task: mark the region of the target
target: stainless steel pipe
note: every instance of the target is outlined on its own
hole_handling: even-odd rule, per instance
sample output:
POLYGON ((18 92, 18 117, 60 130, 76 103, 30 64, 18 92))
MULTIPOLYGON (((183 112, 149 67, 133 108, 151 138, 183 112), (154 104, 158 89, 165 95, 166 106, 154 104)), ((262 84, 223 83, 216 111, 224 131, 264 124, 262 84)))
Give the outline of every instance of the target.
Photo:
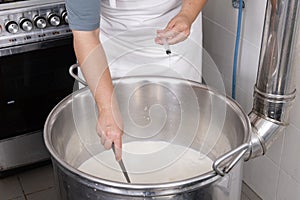
POLYGON ((296 96, 295 75, 295 67, 292 63, 294 45, 297 29, 297 20, 299 8, 299 0, 268 0, 266 8, 265 21, 260 55, 259 66, 256 83, 254 91, 254 97, 253 108, 249 116, 252 126, 253 135, 252 138, 252 148, 249 157, 253 158, 264 154, 285 126, 289 124, 288 120, 290 108, 296 96))

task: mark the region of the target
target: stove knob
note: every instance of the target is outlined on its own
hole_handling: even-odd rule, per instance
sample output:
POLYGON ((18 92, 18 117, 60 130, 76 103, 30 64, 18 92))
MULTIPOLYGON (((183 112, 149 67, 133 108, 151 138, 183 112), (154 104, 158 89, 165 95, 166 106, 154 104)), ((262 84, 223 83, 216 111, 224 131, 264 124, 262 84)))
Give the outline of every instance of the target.
POLYGON ((65 9, 63 12, 62 10, 61 16, 63 20, 67 25, 68 23, 68 17, 67 12, 65 9))
POLYGON ((47 24, 46 19, 45 18, 40 16, 36 16, 35 18, 34 16, 34 23, 37 28, 42 29, 46 28, 47 24))
POLYGON ((14 21, 8 21, 7 23, 6 21, 5 27, 7 32, 14 34, 18 32, 19 28, 17 23, 14 21))
POLYGON ((49 24, 51 24, 53 26, 59 26, 61 23, 61 19, 57 14, 51 13, 48 15, 48 20, 49 24))
POLYGON ((31 21, 29 19, 25 18, 21 18, 19 22, 20 26, 21 29, 27 32, 31 31, 33 29, 33 25, 31 21))

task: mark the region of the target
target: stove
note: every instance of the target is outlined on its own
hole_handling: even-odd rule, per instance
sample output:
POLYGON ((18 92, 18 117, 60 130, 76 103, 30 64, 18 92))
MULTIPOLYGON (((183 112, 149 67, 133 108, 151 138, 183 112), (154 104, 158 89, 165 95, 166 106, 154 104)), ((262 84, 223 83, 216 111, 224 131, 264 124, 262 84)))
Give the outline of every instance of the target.
POLYGON ((60 0, 0 0, 0 114, 0 175, 13 170, 49 160, 50 156, 44 145, 42 130, 47 116, 55 105, 74 90, 74 79, 69 76, 68 70, 70 66, 76 62, 76 58, 73 48, 73 40, 72 33, 68 25, 68 19, 64 1, 60 0))

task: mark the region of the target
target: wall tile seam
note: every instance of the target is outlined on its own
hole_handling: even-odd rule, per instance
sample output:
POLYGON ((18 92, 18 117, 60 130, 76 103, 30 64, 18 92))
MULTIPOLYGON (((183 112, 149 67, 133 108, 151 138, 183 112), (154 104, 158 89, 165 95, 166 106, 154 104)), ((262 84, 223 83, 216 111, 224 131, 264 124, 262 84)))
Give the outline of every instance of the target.
MULTIPOLYGON (((262 200, 254 190, 248 185, 247 184, 244 180, 242 183, 242 194, 243 194, 248 198, 245 200, 262 200), (252 199, 250 198, 253 197, 252 199)), ((240 199, 243 200, 245 199, 240 199)))
POLYGON ((228 29, 224 26, 220 24, 212 19, 211 20, 208 16, 204 15, 203 14, 203 18, 216 25, 219 27, 223 28, 225 30, 235 36, 236 34, 230 30, 228 29))
MULTIPOLYGON (((256 159, 267 159, 271 166, 272 164, 274 169, 275 170, 272 177, 276 180, 276 184, 273 184, 272 190, 276 190, 278 187, 277 183, 280 175, 280 168, 276 165, 273 164, 273 162, 269 162, 270 160, 273 161, 267 157, 261 158, 263 157, 260 157, 256 159)), ((265 189, 259 188, 250 178, 247 183, 253 190, 254 191, 259 195, 257 196, 263 197, 267 195, 268 196, 269 194, 265 192, 265 189)), ((264 168, 269 167, 268 165, 264 165, 264 168)), ((272 199, 276 200, 277 199, 271 198, 266 198, 268 199, 272 199)), ((252 172, 257 173, 255 172, 257 169, 252 172)), ((270 176, 266 177, 269 178, 270 178, 270 176)), ((253 169, 253 166, 252 167, 253 169)))
MULTIPOLYGON (((300 181, 299 181, 295 178, 294 178, 293 174, 291 174, 282 167, 282 159, 284 148, 283 146, 282 150, 281 154, 282 153, 280 160, 280 166, 279 166, 282 171, 290 177, 288 178, 290 178, 294 181, 300 185, 300 181)), ((297 130, 297 133, 295 134, 300 134, 300 129, 291 123, 289 126, 291 126, 297 130)), ((287 126, 285 129, 284 137, 284 141, 283 141, 285 145, 286 135, 287 134, 289 133, 286 132, 287 126)), ((300 169, 300 166, 299 167, 300 169)))
MULTIPOLYGON (((271 159, 267 156, 266 155, 266 154, 260 157, 263 159, 268 159, 266 160, 270 161, 270 164, 271 162, 274 166, 275 167, 279 170, 281 169, 279 165, 278 165, 271 159)), ((255 159, 255 158, 254 157, 254 159, 255 159)))
MULTIPOLYGON (((222 29, 234 36, 235 39, 236 36, 236 32, 232 32, 232 31, 228 29, 224 26, 215 21, 204 15, 203 14, 203 18, 210 22, 211 23, 212 23, 222 29)), ((252 42, 243 37, 243 35, 241 35, 242 40, 248 43, 252 46, 260 50, 261 49, 261 45, 259 46, 258 46, 252 42)), ((241 33, 243 33, 242 31, 241 33)))
MULTIPOLYGON (((237 88, 236 93, 240 92, 238 91, 244 92, 245 95, 250 97, 250 95, 253 99, 253 90, 249 91, 247 91, 243 88, 239 86, 238 82, 237 80, 236 90, 237 88)), ((254 84, 253 87, 254 89, 254 84)), ((238 94, 237 95, 238 97, 238 94)))
MULTIPOLYGON (((266 194, 264 190, 261 190, 261 188, 257 187, 255 183, 252 183, 252 181, 246 182, 248 181, 245 181, 247 184, 261 200, 265 200, 261 197, 264 197, 266 195, 268 196, 267 192, 266 194)), ((267 199, 277 200, 278 199, 268 198, 267 199)), ((278 171, 278 175, 279 177, 279 173, 278 171)))
MULTIPOLYGON (((242 106, 242 102, 240 101, 242 101, 240 97, 241 97, 240 95, 244 96, 245 95, 247 97, 252 98, 253 95, 250 94, 250 95, 246 92, 245 92, 239 88, 241 88, 242 87, 237 87, 236 96, 237 96, 236 100, 242 108, 246 115, 248 116, 252 109, 253 105, 253 103, 249 104, 251 103, 248 103, 248 99, 247 102, 246 108, 245 106, 242 106)), ((250 128, 250 132, 252 132, 251 130, 251 126, 250 128)), ((251 133, 250 134, 251 136, 251 133)))
POLYGON ((273 160, 266 156, 265 155, 265 159, 269 160, 273 164, 276 169, 276 173, 275 174, 277 175, 276 179, 275 188, 276 194, 275 194, 275 199, 273 200, 277 200, 277 196, 276 196, 277 195, 277 191, 279 184, 280 172, 281 168, 277 165, 275 164, 273 160))
MULTIPOLYGON (((298 127, 297 126, 297 125, 292 122, 290 122, 289 126, 291 126, 296 129, 298 134, 300 134, 300 128, 298 127)), ((300 89, 300 88, 299 87, 299 89, 300 89)), ((300 95, 300 94, 299 93, 299 95, 300 95)))
POLYGON ((285 140, 286 126, 282 133, 278 133, 281 134, 283 134, 282 148, 281 149, 279 157, 279 165, 276 164, 275 161, 274 162, 272 158, 270 158, 266 153, 265 156, 269 159, 277 166, 281 169, 281 165, 283 152, 285 140))
POLYGON ((282 172, 286 174, 284 175, 286 175, 296 183, 299 184, 300 187, 300 182, 296 179, 284 169, 282 168, 281 167, 280 172, 282 171, 282 172))
POLYGON ((243 78, 241 76, 246 74, 240 73, 239 72, 237 79, 237 87, 244 91, 244 92, 246 91, 248 92, 246 92, 248 96, 249 94, 252 98, 254 97, 254 93, 256 81, 255 80, 251 86, 251 88, 252 89, 248 90, 247 89, 240 86, 241 85, 243 84, 238 84, 239 82, 243 82, 243 78))
POLYGON ((279 159, 279 174, 278 179, 276 185, 276 189, 275 200, 277 200, 277 198, 279 195, 278 196, 280 181, 280 174, 282 170, 283 170, 281 166, 283 153, 284 149, 284 146, 286 138, 285 139, 286 135, 286 129, 285 127, 283 134, 282 132, 283 136, 282 146, 279 159))

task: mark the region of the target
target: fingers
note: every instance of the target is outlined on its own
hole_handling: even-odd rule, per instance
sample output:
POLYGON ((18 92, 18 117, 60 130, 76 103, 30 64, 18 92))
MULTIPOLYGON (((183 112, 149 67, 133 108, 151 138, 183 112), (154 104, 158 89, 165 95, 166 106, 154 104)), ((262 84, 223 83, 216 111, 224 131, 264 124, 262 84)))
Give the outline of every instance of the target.
POLYGON ((183 41, 189 36, 190 32, 191 25, 187 19, 187 18, 182 15, 177 15, 179 16, 174 17, 168 24, 166 28, 163 30, 157 30, 157 37, 155 38, 155 42, 162 45, 163 43, 162 38, 165 38, 169 44, 175 44, 183 41))
POLYGON ((184 41, 188 36, 188 34, 186 33, 181 32, 177 32, 173 30, 168 30, 170 31, 167 31, 163 33, 159 33, 155 39, 155 41, 157 44, 161 44, 162 46, 163 42, 162 38, 166 38, 169 45, 170 44, 174 44, 184 41))
POLYGON ((105 126, 105 128, 101 128, 101 124, 99 121, 96 129, 97 131, 97 132, 101 139, 101 143, 107 151, 108 150, 112 148, 112 143, 114 143, 115 149, 115 156, 117 161, 121 160, 122 156, 122 137, 123 131, 117 127, 109 126, 105 126))
POLYGON ((169 40, 169 39, 174 37, 177 34, 174 31, 170 30, 158 30, 157 33, 157 37, 155 38, 155 42, 158 44, 163 45, 163 38, 165 38, 170 45, 169 40))
POLYGON ((172 45, 173 44, 175 44, 183 41, 187 38, 186 34, 180 33, 178 34, 177 34, 173 37, 168 39, 167 42, 172 45))
MULTIPOLYGON (((113 142, 115 143, 120 141, 122 136, 122 134, 121 130, 116 130, 118 131, 102 131, 98 132, 98 134, 101 140, 101 143, 107 150, 111 148, 113 142)), ((121 144, 117 145, 121 148, 121 144)))
POLYGON ((108 139, 107 138, 104 142, 104 144, 103 144, 105 149, 108 150, 112 147, 112 140, 108 139))
POLYGON ((106 140, 107 139, 105 134, 100 134, 101 142, 102 145, 104 145, 106 140))

